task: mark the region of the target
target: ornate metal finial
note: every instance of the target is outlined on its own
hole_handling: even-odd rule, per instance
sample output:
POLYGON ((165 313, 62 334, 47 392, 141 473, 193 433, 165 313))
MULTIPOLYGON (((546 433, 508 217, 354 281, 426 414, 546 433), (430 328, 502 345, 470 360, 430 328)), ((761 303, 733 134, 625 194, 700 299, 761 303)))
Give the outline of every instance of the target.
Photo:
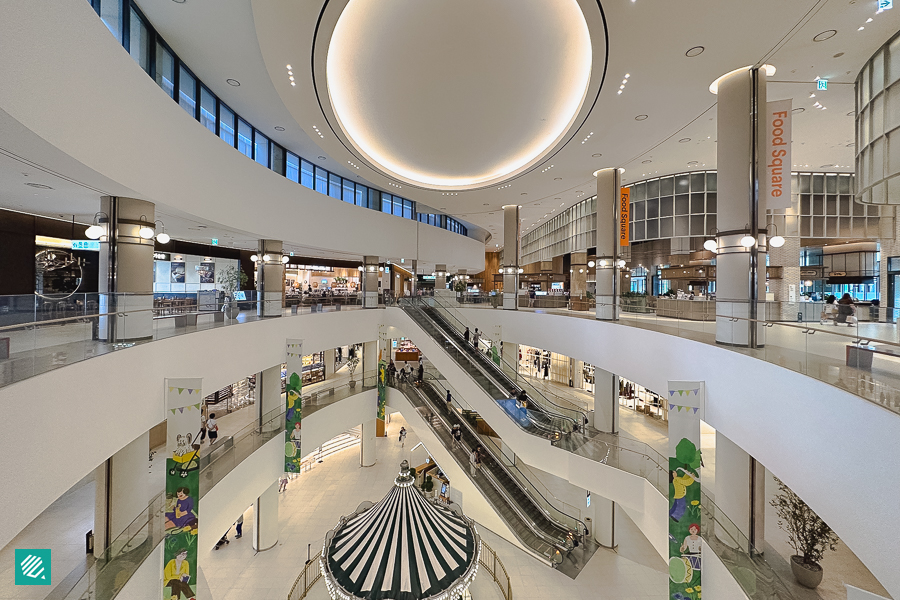
POLYGON ((400 471, 398 475, 395 480, 395 484, 402 487, 412 485, 414 478, 410 472, 409 464, 407 460, 403 460, 400 465, 400 471))

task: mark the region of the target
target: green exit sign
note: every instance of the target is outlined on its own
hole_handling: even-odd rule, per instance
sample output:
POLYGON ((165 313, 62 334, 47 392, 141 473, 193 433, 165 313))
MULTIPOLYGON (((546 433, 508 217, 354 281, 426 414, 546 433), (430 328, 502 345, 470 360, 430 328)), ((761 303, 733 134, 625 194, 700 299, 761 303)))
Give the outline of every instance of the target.
POLYGON ((817 90, 827 90, 828 86, 828 81, 824 79, 818 79, 817 82, 817 90))

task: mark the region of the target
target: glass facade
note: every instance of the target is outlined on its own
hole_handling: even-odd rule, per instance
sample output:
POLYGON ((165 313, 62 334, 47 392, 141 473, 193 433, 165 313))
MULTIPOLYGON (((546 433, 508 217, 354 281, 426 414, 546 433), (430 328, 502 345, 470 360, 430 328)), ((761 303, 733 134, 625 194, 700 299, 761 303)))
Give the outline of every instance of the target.
POLYGON ((168 96, 178 102, 183 109, 212 133, 247 157, 305 187, 350 204, 433 225, 467 236, 468 229, 457 221, 443 215, 434 215, 442 218, 435 221, 423 220, 417 215, 415 202, 379 191, 332 173, 305 160, 274 142, 229 108, 209 89, 203 85, 157 33, 133 0, 88 0, 91 6, 116 38, 142 68, 168 96))

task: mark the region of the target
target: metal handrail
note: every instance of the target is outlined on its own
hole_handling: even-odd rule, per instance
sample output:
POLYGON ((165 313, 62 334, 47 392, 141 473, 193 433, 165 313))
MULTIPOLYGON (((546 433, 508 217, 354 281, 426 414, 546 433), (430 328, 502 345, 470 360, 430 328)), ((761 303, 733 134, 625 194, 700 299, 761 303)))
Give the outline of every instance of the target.
POLYGON ((513 598, 511 583, 507 572, 502 562, 497 556, 496 552, 482 539, 482 551, 479 563, 491 574, 493 579, 500 589, 501 594, 505 600, 512 600, 513 598), (498 572, 498 565, 506 585, 505 590, 498 572), (487 562, 486 558, 486 554, 490 554, 491 563, 487 562))
POLYGON ((319 568, 319 563, 321 556, 321 551, 318 551, 316 555, 305 564, 303 571, 299 574, 292 587, 287 597, 288 600, 302 600, 316 583, 322 578, 322 574, 319 568))

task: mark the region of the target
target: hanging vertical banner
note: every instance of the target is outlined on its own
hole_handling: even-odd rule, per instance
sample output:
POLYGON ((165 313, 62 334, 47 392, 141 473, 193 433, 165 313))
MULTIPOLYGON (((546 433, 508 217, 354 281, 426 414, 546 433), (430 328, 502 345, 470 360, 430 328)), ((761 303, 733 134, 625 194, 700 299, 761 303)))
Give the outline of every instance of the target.
POLYGON ((377 403, 376 418, 381 422, 381 426, 384 426, 385 417, 386 395, 386 385, 387 365, 384 360, 379 360, 378 365, 377 390, 377 403))
POLYGON ((167 419, 166 488, 163 590, 163 598, 194 598, 197 584, 197 550, 199 483, 199 460, 202 401, 202 379, 196 378, 165 379, 166 415, 167 419))
POLYGON ((766 209, 791 208, 791 176, 792 158, 791 147, 792 125, 792 99, 768 102, 766 106, 765 137, 765 176, 761 182, 761 214, 766 209))
POLYGON ((629 229, 630 207, 630 188, 620 188, 619 211, 619 246, 629 246, 629 229))
POLYGON ((704 417, 705 395, 705 383, 701 381, 669 381, 667 399, 669 426, 669 537, 669 593, 672 598, 699 598, 701 591, 701 544, 700 470, 702 465, 700 446, 700 420, 704 417))
POLYGON ((286 363, 285 386, 286 409, 285 418, 285 463, 284 468, 286 472, 298 472, 302 458, 301 449, 302 387, 302 340, 292 339, 286 339, 286 363))

